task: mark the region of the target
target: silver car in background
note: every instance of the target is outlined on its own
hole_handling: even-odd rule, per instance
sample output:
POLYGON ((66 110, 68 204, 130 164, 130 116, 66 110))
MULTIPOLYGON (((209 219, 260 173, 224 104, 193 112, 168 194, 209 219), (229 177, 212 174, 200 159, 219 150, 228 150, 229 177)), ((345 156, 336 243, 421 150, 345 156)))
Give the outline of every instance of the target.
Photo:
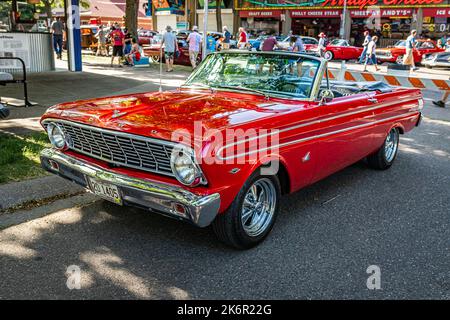
POLYGON ((439 67, 450 68, 450 52, 445 51, 447 52, 443 52, 437 53, 424 57, 421 63, 428 68, 439 67))

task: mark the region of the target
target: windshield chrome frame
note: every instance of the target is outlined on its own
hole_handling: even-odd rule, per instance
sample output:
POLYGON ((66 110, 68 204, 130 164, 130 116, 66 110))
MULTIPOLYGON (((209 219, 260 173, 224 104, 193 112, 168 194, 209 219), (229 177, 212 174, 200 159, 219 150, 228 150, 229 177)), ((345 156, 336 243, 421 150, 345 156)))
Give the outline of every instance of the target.
MULTIPOLYGON (((279 51, 268 52, 262 51, 255 52, 246 50, 228 50, 225 52, 214 52, 207 55, 220 55, 230 53, 254 54, 269 55, 279 55, 290 56, 298 58, 302 57, 307 59, 314 60, 319 62, 318 69, 312 82, 310 96, 306 98, 299 98, 282 96, 282 93, 279 94, 267 93, 267 96, 271 98, 279 98, 288 100, 303 101, 307 101, 312 102, 316 101, 319 93, 321 84, 324 76, 324 73, 327 68, 327 62, 325 59, 313 56, 306 54, 301 54, 293 52, 279 51)), ((200 67, 206 59, 201 62, 201 63, 191 74, 186 80, 184 84, 181 87, 201 90, 206 88, 197 87, 186 84, 199 73, 200 67)), ((226 89, 211 87, 212 90, 217 91, 229 91, 232 89, 226 89)), ((253 94, 248 91, 239 90, 237 87, 236 90, 231 90, 233 91, 250 94, 253 94)))

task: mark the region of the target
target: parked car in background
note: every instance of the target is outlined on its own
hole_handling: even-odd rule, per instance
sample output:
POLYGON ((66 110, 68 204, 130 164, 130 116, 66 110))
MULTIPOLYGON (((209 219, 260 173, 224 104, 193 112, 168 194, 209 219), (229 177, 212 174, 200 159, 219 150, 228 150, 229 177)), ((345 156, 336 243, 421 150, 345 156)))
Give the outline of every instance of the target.
POLYGON ((138 41, 140 46, 149 45, 150 45, 153 38, 159 32, 152 30, 141 29, 138 33, 138 41))
MULTIPOLYGON (((379 63, 387 62, 401 64, 403 63, 403 59, 406 52, 406 40, 399 40, 394 46, 385 48, 381 48, 376 50, 376 55, 379 63)), ((428 55, 435 53, 446 51, 444 49, 437 47, 436 42, 432 40, 417 40, 415 47, 413 51, 413 55, 415 64, 421 63, 422 59, 428 55)))
MULTIPOLYGON (((146 56, 150 58, 151 62, 155 62, 156 63, 160 62, 161 54, 161 47, 162 35, 158 34, 153 39, 153 43, 147 47, 143 47, 143 51, 146 56)), ((174 58, 174 64, 190 66, 191 65, 189 55, 189 45, 185 39, 177 39, 178 43, 178 47, 179 49, 178 54, 174 58)), ((201 49, 199 54, 197 63, 199 64, 201 61, 201 49)), ((165 63, 164 50, 162 50, 162 62, 165 63)))
POLYGON ((423 58, 421 64, 428 68, 441 67, 446 68, 450 68, 450 52, 441 52, 439 53, 435 53, 427 56, 423 58))
MULTIPOLYGON (((305 50, 307 54, 316 55, 318 55, 318 40, 314 38, 310 37, 302 36, 297 36, 295 37, 300 37, 304 45, 305 50)), ((291 37, 289 36, 285 38, 281 41, 279 41, 279 44, 282 50, 287 50, 290 46, 291 41, 291 37)))
MULTIPOLYGON (((256 51, 260 51, 261 49, 261 47, 265 39, 266 39, 270 36, 266 35, 265 35, 255 38, 250 38, 248 41, 251 46, 251 49, 256 49, 256 51)), ((283 36, 276 36, 276 38, 279 43, 284 41, 283 40, 287 37, 283 36)), ((283 46, 284 48, 284 43, 283 46)))
MULTIPOLYGON (((63 103, 49 108, 40 120, 53 146, 42 151, 41 162, 44 169, 81 185, 100 197, 121 206, 135 206, 204 227, 211 225, 218 238, 225 243, 239 249, 251 248, 262 242, 271 231, 280 210, 281 196, 301 189, 363 159, 374 169, 383 170, 390 168, 396 159, 400 135, 410 131, 420 123, 423 100, 419 89, 391 87, 381 82, 337 82, 323 81, 323 75, 327 73, 327 62, 322 59, 290 52, 267 52, 223 51, 209 56, 189 77, 184 85, 172 91, 125 95, 63 103)), ((392 190, 376 190, 392 195, 392 190)))
POLYGON ((347 40, 341 39, 334 39, 327 45, 324 54, 324 58, 329 61, 334 60, 350 60, 359 59, 363 51, 362 47, 351 46, 347 40))

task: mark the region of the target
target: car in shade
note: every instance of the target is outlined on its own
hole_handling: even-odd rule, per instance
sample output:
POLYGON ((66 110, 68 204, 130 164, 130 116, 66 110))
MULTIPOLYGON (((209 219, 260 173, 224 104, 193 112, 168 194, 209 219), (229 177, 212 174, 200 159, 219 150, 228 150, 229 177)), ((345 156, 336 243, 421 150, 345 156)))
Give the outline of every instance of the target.
MULTIPOLYGON (((399 150, 400 135, 409 132, 420 123, 423 100, 419 89, 392 87, 381 82, 333 82, 328 79, 327 60, 291 52, 259 52, 230 50, 209 55, 179 88, 168 91, 138 93, 63 103, 50 107, 40 119, 52 145, 41 152, 41 165, 49 172, 75 182, 102 198, 124 207, 133 206, 203 227, 211 226, 218 239, 237 249, 246 249, 256 246, 266 238, 274 226, 284 195, 293 193, 363 159, 371 169, 386 170, 393 165, 399 150)), ((366 180, 350 181, 364 187, 371 184, 369 175, 366 180)), ((286 225, 280 224, 277 232, 282 233, 286 225)), ((388 189, 375 192, 393 193, 388 189)), ((331 215, 326 223, 334 223, 331 215)), ((309 204, 302 204, 306 211, 309 204)), ((381 174, 374 170, 371 175, 381 174)), ((315 230, 301 230, 307 233, 315 230)))
POLYGON ((150 45, 154 36, 159 33, 157 31, 151 30, 142 29, 138 31, 138 41, 140 46, 143 46, 150 45))
POLYGON ((363 51, 363 48, 350 45, 348 41, 343 39, 334 39, 327 45, 324 54, 324 58, 329 61, 334 60, 352 60, 359 59, 363 51))
MULTIPOLYGON (((392 63, 403 64, 404 55, 406 54, 406 40, 400 40, 393 46, 385 48, 381 48, 376 50, 376 56, 379 63, 389 62, 392 63)), ((443 49, 438 47, 435 41, 431 40, 424 40, 420 39, 416 41, 415 47, 413 50, 413 55, 415 64, 421 63, 422 59, 426 57, 431 54, 446 51, 443 49)))
MULTIPOLYGON (((159 63, 161 56, 162 54, 162 62, 165 63, 164 49, 161 50, 161 46, 162 36, 158 34, 154 37, 153 42, 150 46, 143 47, 143 51, 145 55, 152 61, 150 62, 159 63)), ((174 64, 190 66, 191 65, 189 55, 189 46, 186 40, 184 39, 177 38, 178 48, 178 54, 174 56, 174 64)), ((200 48, 200 52, 197 59, 197 65, 201 62, 202 57, 201 54, 202 50, 200 48)))

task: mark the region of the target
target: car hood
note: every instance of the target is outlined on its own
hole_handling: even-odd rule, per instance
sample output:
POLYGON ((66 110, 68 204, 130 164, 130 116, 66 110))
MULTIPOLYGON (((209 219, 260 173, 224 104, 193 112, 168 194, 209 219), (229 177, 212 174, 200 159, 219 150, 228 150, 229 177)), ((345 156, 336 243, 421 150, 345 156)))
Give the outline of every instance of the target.
POLYGON ((79 101, 57 105, 47 110, 42 119, 54 118, 77 122, 103 128, 163 139, 170 140, 174 132, 184 135, 188 134, 192 137, 200 135, 202 140, 206 138, 205 131, 210 129, 221 130, 226 128, 237 127, 254 126, 256 121, 272 117, 280 113, 287 112, 300 108, 299 104, 289 104, 273 101, 268 101, 263 97, 254 95, 229 92, 218 92, 212 93, 208 90, 201 90, 195 91, 183 89, 178 91, 170 91, 162 93, 145 93, 79 101))

